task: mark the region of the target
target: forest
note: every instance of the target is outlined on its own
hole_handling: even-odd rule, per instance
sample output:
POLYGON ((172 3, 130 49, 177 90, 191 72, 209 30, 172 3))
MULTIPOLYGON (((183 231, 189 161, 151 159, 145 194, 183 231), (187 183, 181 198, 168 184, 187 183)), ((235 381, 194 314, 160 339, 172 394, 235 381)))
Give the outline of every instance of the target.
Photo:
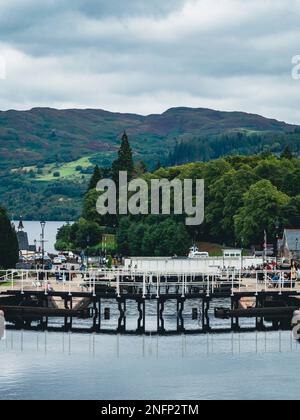
POLYGON ((186 139, 176 143, 174 148, 169 154, 166 163, 170 166, 178 165, 198 161, 207 161, 217 159, 221 157, 236 155, 242 155, 249 156, 264 153, 271 153, 279 157, 283 150, 287 147, 292 150, 295 156, 299 156, 300 152, 300 131, 297 127, 293 132, 287 133, 268 133, 245 130, 238 130, 211 136, 196 137, 192 139, 186 139))
POLYGON ((162 167, 150 173, 142 162, 134 163, 128 137, 124 135, 117 160, 113 163, 111 171, 105 170, 105 175, 115 179, 119 170, 127 170, 131 178, 140 177, 149 182, 153 179, 205 179, 205 222, 199 227, 186 227, 184 223, 185 215, 179 216, 100 216, 96 210, 96 203, 100 193, 96 189, 97 182, 105 176, 103 170, 97 166, 84 198, 83 211, 80 219, 73 225, 66 226, 59 232, 57 244, 58 248, 84 249, 88 248, 90 253, 101 253, 101 236, 107 233, 116 235, 116 249, 110 250, 123 255, 142 256, 163 256, 186 255, 191 244, 197 240, 247 248, 254 246, 261 248, 264 240, 264 232, 267 232, 270 243, 275 243, 277 235, 280 235, 284 228, 300 228, 300 159, 294 156, 289 147, 285 148, 279 156, 266 152, 251 156, 229 156, 207 162, 199 162, 170 167, 162 167))
POLYGON ((296 157, 300 155, 300 127, 255 115, 238 112, 223 112, 206 109, 180 108, 173 108, 160 115, 143 116, 114 113, 98 110, 61 110, 37 108, 30 111, 12 111, 0 113, 0 186, 1 204, 5 206, 11 218, 21 216, 26 220, 76 220, 80 217, 84 193, 88 186, 88 180, 96 165, 102 168, 109 169, 116 158, 124 128, 126 126, 133 152, 133 159, 136 164, 142 160, 151 172, 160 167, 171 167, 193 162, 207 162, 229 156, 242 155, 249 156, 265 153, 271 153, 278 157, 288 145, 296 157))

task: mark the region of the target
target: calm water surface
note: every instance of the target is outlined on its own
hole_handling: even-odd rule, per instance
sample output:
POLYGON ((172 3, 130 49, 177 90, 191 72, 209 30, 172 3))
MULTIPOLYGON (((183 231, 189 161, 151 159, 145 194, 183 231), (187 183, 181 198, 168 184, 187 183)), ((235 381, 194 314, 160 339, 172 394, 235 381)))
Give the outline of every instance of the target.
POLYGON ((291 338, 291 333, 268 333, 197 336, 152 337, 137 337, 25 332, 9 331, 5 340, 0 341, 1 366, 0 373, 0 398, 5 399, 180 399, 298 399, 300 384, 300 345, 291 338))

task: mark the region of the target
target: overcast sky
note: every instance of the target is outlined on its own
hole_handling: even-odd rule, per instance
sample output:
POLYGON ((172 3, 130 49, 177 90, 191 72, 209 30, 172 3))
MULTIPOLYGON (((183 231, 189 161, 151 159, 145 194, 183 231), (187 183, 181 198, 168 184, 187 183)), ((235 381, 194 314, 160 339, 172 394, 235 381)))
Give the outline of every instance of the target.
POLYGON ((38 106, 94 108, 146 114, 163 112, 168 108, 176 106, 206 107, 225 110, 241 110, 300 124, 300 81, 292 78, 292 57, 300 54, 300 0, 50 0, 0 0, 0 55, 6 63, 6 80, 0 80, 0 109, 27 109, 38 106))

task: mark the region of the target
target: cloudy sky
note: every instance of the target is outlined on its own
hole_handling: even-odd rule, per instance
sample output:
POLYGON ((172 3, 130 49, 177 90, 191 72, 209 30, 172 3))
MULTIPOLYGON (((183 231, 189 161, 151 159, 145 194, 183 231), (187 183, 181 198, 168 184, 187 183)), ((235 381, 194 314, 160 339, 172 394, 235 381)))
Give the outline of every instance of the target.
POLYGON ((173 106, 206 107, 225 110, 239 110, 257 113, 300 124, 300 80, 292 79, 292 57, 300 54, 300 0, 76 0, 0 0, 0 68, 6 62, 6 80, 0 80, 0 109, 28 109, 36 106, 98 108, 114 111, 143 113, 160 113, 173 106))

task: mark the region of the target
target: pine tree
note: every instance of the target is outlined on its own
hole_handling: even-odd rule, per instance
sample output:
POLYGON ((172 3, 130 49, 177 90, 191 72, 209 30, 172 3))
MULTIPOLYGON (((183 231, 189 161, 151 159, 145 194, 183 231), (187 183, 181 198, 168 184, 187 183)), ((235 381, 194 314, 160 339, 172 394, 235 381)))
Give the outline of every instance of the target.
POLYGON ((17 237, 15 230, 12 226, 10 221, 5 210, 0 207, 0 267, 6 269, 15 267, 19 257, 19 249, 17 237))
POLYGON ((98 182, 102 179, 103 175, 103 174, 101 170, 98 165, 97 165, 94 170, 94 172, 90 181, 89 188, 88 186, 88 191, 89 191, 96 188, 98 182))
POLYGON ((113 179, 118 186, 119 180, 119 171, 127 171, 129 182, 133 178, 134 170, 133 156, 128 137, 125 131, 122 138, 121 146, 118 153, 118 159, 113 162, 112 169, 112 173, 113 179))
POLYGON ((292 151, 289 146, 286 146, 283 152, 282 153, 281 158, 284 159, 292 160, 293 159, 293 155, 292 151))

